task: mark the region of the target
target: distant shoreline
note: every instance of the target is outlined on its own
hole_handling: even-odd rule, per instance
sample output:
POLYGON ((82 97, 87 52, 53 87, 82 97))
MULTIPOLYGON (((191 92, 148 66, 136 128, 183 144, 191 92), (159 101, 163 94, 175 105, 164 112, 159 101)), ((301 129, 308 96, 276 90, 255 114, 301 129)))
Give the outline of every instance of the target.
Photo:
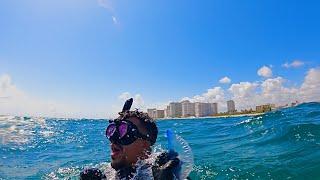
MULTIPOLYGON (((225 115, 208 116, 200 117, 183 117, 177 118, 179 117, 171 118, 155 118, 155 120, 163 121, 164 120, 184 120, 201 119, 209 119, 222 118, 239 117, 252 116, 256 116, 266 114, 264 113, 251 113, 247 114, 243 114, 225 115)), ((51 119, 68 120, 86 120, 84 119, 93 120, 108 120, 110 119, 98 118, 97 119, 91 118, 64 118, 46 117, 36 117, 36 116, 33 118, 40 118, 51 119)), ((0 120, 7 117, 22 117, 24 116, 20 116, 4 115, 0 115, 0 120)), ((30 116, 31 118, 33 117, 31 116, 30 116)))
POLYGON ((266 113, 250 113, 248 114, 242 114, 226 115, 211 116, 197 117, 186 117, 176 118, 178 117, 174 118, 159 118, 155 120, 158 120, 162 121, 167 120, 183 120, 200 119, 208 119, 225 118, 240 117, 253 116, 257 116, 265 114, 266 113))

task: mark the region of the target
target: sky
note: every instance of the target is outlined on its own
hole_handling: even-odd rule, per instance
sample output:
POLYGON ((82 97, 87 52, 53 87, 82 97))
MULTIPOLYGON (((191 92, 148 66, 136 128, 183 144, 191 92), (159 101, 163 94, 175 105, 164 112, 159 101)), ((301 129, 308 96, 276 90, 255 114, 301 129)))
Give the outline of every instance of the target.
POLYGON ((225 110, 227 100, 233 99, 238 110, 266 103, 281 105, 297 100, 301 102, 320 101, 320 20, 319 1, 308 1, 286 0, 282 1, 270 0, 255 1, 251 0, 220 0, 196 1, 142 0, 138 1, 120 0, 2 0, 0 4, 0 114, 64 117, 106 118, 116 116, 126 98, 134 97, 134 107, 144 110, 152 107, 163 108, 171 101, 189 100, 193 102, 218 102, 219 111, 225 110))

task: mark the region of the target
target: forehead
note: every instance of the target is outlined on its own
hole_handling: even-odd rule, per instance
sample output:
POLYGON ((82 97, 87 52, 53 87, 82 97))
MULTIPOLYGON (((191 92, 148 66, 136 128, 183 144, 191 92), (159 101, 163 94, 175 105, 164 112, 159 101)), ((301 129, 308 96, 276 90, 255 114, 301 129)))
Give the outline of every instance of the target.
POLYGON ((140 120, 138 118, 134 117, 131 117, 126 119, 131 122, 137 126, 141 126, 140 120))
POLYGON ((139 131, 142 132, 146 132, 145 128, 143 127, 140 121, 137 117, 131 117, 127 119, 129 121, 136 125, 139 131))

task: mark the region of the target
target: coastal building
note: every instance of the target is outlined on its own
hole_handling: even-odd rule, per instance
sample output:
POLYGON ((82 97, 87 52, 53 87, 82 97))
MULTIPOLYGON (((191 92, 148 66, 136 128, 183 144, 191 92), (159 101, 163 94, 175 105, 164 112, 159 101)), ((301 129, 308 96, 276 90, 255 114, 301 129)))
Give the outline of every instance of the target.
POLYGON ((169 105, 169 117, 181 117, 182 115, 182 104, 178 102, 171 102, 169 105))
POLYGON ((156 116, 152 118, 158 118, 156 119, 160 118, 164 118, 165 116, 165 110, 154 110, 154 116, 156 116))
POLYGON ((256 112, 260 113, 267 112, 271 111, 273 106, 272 104, 266 104, 264 105, 256 106, 256 112))
POLYGON ((148 115, 152 118, 155 118, 155 112, 153 112, 157 109, 153 108, 151 109, 147 109, 147 111, 148 115))
POLYGON ((231 113, 235 113, 236 112, 235 105, 234 101, 233 100, 229 100, 228 102, 227 100, 227 108, 229 115, 231 113))
POLYGON ((187 101, 183 101, 181 102, 182 106, 182 117, 186 117, 195 116, 195 103, 191 103, 190 101, 186 100, 187 101))
POLYGON ((167 106, 165 110, 165 116, 166 118, 170 117, 170 106, 167 106))
POLYGON ((211 103, 204 103, 196 102, 195 105, 195 116, 197 117, 201 117, 208 116, 213 114, 213 110, 212 105, 211 103))
POLYGON ((211 103, 212 113, 212 115, 214 115, 218 114, 218 104, 216 103, 211 103))
POLYGON ((155 119, 160 118, 164 118, 165 116, 165 110, 158 110, 154 108, 150 109, 147 109, 147 112, 150 117, 155 119))

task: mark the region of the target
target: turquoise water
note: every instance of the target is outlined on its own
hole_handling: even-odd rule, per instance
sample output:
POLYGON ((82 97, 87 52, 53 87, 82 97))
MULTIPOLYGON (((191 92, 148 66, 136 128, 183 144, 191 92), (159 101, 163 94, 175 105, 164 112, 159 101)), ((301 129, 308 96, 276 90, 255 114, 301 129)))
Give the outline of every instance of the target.
MULTIPOLYGON (((291 108, 283 109, 260 116, 248 117, 205 119, 171 120, 157 122, 160 129, 157 147, 167 144, 164 135, 166 128, 172 129, 189 142, 194 154, 195 165, 191 175, 191 179, 320 179, 320 103, 307 103, 291 108)), ((108 123, 106 120, 90 120, 25 118, 13 117, 0 117, 0 179, 75 179, 82 168, 86 166, 104 166, 109 160, 109 143, 104 135, 104 130, 108 123)))

